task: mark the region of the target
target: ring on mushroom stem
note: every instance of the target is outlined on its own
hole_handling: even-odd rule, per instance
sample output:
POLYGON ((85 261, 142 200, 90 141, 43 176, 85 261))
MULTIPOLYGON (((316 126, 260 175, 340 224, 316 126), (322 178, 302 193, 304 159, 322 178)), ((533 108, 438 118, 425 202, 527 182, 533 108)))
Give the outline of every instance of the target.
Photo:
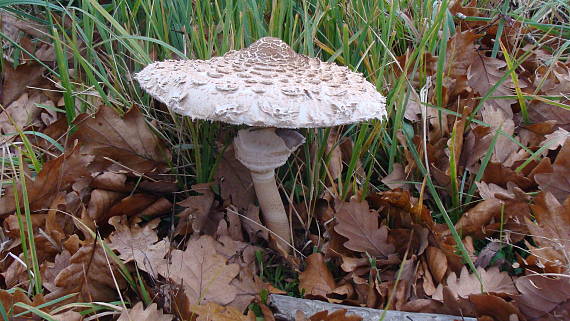
POLYGON ((275 169, 284 164, 288 158, 305 140, 298 132, 286 129, 328 127, 365 121, 371 119, 381 119, 386 116, 385 99, 362 75, 332 63, 325 62, 296 53, 286 43, 276 38, 266 37, 258 40, 245 49, 227 52, 224 56, 205 60, 171 60, 152 63, 134 76, 144 90, 175 112, 192 118, 224 122, 232 124, 265 127, 240 130, 234 141, 236 158, 250 170, 265 223, 277 237, 277 245, 283 247, 290 242, 291 228, 275 180, 275 169))

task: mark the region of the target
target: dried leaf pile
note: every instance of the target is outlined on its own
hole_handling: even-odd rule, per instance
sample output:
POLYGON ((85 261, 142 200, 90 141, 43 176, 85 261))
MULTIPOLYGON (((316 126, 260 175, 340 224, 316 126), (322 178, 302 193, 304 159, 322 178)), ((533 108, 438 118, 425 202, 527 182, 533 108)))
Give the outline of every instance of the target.
MULTIPOLYGON (((64 300, 40 308, 60 320, 81 320, 80 309, 56 310, 68 302, 125 301, 133 308, 116 307, 117 320, 255 320, 255 314, 274 320, 265 300, 267 293, 284 293, 267 274, 277 264, 291 270, 282 281, 293 285, 298 272, 298 286, 294 292, 307 298, 369 307, 478 317, 482 320, 570 320, 570 111, 559 106, 570 104, 570 64, 552 59, 552 53, 531 44, 521 45, 525 27, 515 22, 506 25, 499 38, 504 52, 496 57, 490 55, 498 27, 477 21, 463 21, 448 43, 440 97, 435 79, 438 57, 424 55, 424 79, 409 77, 412 92, 404 116, 416 134, 427 125, 427 135, 398 136, 404 157, 379 184, 384 189, 365 196, 356 190, 344 200, 327 190, 310 210, 293 215, 294 240, 300 252, 290 255, 272 249, 272 239, 261 221, 250 178, 228 148, 220 158, 215 181, 185 189, 171 172, 172 154, 137 105, 124 112, 101 104, 93 114, 82 113, 70 124, 54 108, 64 106, 57 82, 45 75, 45 67, 24 56, 20 65, 3 69, 2 102, 5 107, 0 116, 4 158, 27 155, 17 142, 30 142, 44 152, 34 171, 11 169, 14 184, 5 184, 0 203, 1 239, 0 285, 0 301, 5 310, 17 314, 64 296, 64 300), (419 155, 443 199, 456 206, 444 214, 437 210, 435 197, 426 191, 426 180, 414 155, 419 155), (459 246, 441 216, 449 214, 475 268, 474 272, 459 253, 459 246), (515 48, 522 63, 514 69, 505 54, 515 48), (463 190, 461 203, 452 198, 464 184, 476 186, 472 195, 463 190), (30 280, 40 280, 43 290, 37 291, 30 280), (440 104, 446 111, 424 108, 440 104), (33 226, 26 226, 27 215, 33 226), (35 261, 40 270, 32 270, 35 261)), ((331 180, 323 183, 333 186, 347 167, 350 138, 336 144, 339 134, 329 141, 331 180)), ((34 27, 20 40, 27 50, 53 63, 53 48, 47 45, 36 47, 30 40, 34 27)), ((299 320, 357 320, 343 312, 323 312, 310 317, 299 315, 299 320)), ((408 54, 397 58, 400 67, 415 63, 408 54)), ((471 10, 455 4, 451 11, 476 16, 471 10)), ((300 202, 288 208, 296 211, 306 206, 300 202)))

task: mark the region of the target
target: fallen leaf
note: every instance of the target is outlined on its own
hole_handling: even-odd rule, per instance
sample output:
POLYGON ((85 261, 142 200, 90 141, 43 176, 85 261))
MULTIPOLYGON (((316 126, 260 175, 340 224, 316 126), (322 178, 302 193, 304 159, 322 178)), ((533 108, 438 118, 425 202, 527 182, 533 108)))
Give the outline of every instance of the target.
POLYGON ((388 243, 388 231, 386 226, 379 226, 378 218, 378 214, 375 210, 370 210, 367 202, 352 199, 348 202, 336 202, 335 206, 336 210, 335 216, 336 220, 335 231, 349 240, 344 243, 345 248, 358 252, 365 252, 373 256, 386 257, 395 251, 394 246, 388 243))
MULTIPOLYGON (((503 294, 517 294, 516 289, 508 273, 504 272, 500 272, 498 267, 493 267, 487 270, 480 268, 476 269, 481 279, 480 281, 475 274, 469 274, 468 269, 464 266, 459 277, 454 273, 449 274, 446 280, 447 287, 451 290, 455 298, 466 298, 472 294, 481 294, 483 288, 486 292, 503 294), (481 288, 481 282, 483 286, 481 288)), ((444 285, 440 284, 437 288, 432 298, 438 300, 443 300, 443 294, 442 292, 444 285)))
MULTIPOLYGON (((90 173, 87 168, 95 156, 80 154, 78 146, 75 146, 64 154, 58 157, 44 163, 43 168, 34 180, 27 179, 26 186, 31 211, 46 208, 49 206, 59 191, 65 191, 77 180, 82 177, 89 178, 90 173)), ((16 207, 14 196, 16 192, 14 186, 11 186, 6 189, 5 193, 0 200, 0 215, 9 213, 15 211, 16 207)), ((21 193, 21 189, 20 184, 16 187, 17 193, 21 193)))
POLYGON ((169 314, 165 314, 157 308, 157 303, 150 304, 145 310, 142 302, 138 302, 133 308, 129 309, 123 309, 123 310, 117 321, 134 321, 132 320, 141 321, 171 321, 174 316, 169 314))
POLYGON ((337 287, 333 277, 324 260, 324 256, 320 253, 314 253, 307 257, 306 262, 307 265, 305 270, 299 275, 299 288, 305 290, 305 297, 316 297, 325 298, 337 287))
POLYGON ((233 145, 230 145, 225 151, 223 155, 216 171, 216 180, 220 182, 220 190, 222 198, 224 201, 234 205, 240 209, 247 209, 250 205, 256 203, 256 196, 250 171, 235 158, 233 145))
POLYGON ((65 312, 52 315, 53 319, 53 320, 60 321, 81 321, 83 317, 80 313, 72 310, 70 310, 65 312))
MULTIPOLYGON (((48 301, 70 293, 79 292, 81 299, 88 302, 97 301, 110 301, 116 299, 118 296, 117 292, 125 288, 127 283, 115 265, 109 261, 103 250, 100 246, 96 246, 94 251, 94 244, 86 244, 81 247, 71 257, 69 261, 69 265, 60 272, 55 278, 54 283, 57 289, 45 297, 48 301)), ((79 298, 75 297, 72 299, 76 300, 79 298)))
POLYGON ((471 294, 469 297, 469 301, 474 304, 475 310, 477 311, 478 319, 484 316, 492 318, 491 320, 501 321, 524 320, 524 318, 517 307, 513 303, 505 301, 502 297, 486 294, 471 294))
POLYGON ((441 283, 447 271, 447 259, 444 253, 440 249, 436 247, 431 246, 427 248, 427 258, 428 258, 427 262, 432 276, 437 283, 441 283))
POLYGON ((5 108, 0 115, 0 132, 4 134, 10 134, 7 137, 2 139, 3 141, 14 138, 18 131, 22 130, 38 117, 41 111, 41 109, 35 105, 39 103, 53 107, 53 103, 41 95, 39 94, 29 95, 25 93, 20 96, 20 97, 5 108))
POLYGON ((327 310, 315 313, 307 319, 302 311, 298 310, 298 312, 296 316, 295 321, 359 321, 364 320, 360 316, 353 314, 347 314, 347 309, 341 309, 335 311, 331 313, 327 310))
POLYGON ((531 252, 546 266, 557 267, 567 271, 570 261, 568 254, 570 251, 570 196, 562 205, 550 192, 538 194, 531 206, 532 211, 537 222, 535 223, 526 218, 526 223, 528 227, 530 234, 533 238, 538 248, 530 247, 531 252))
POLYGON ((167 239, 158 240, 158 236, 154 230, 158 225, 158 221, 154 220, 141 227, 137 224, 129 225, 125 217, 120 217, 116 216, 109 219, 109 224, 115 227, 115 232, 111 233, 108 238, 108 244, 110 248, 119 252, 119 257, 126 263, 133 261, 137 263, 138 268, 155 276, 157 270, 168 263, 164 256, 169 252, 170 244, 167 239))
POLYGON ((14 68, 12 64, 8 63, 3 64, 3 80, 4 78, 2 89, 2 105, 8 106, 13 102, 24 94, 28 90, 28 86, 37 87, 44 81, 43 75, 45 68, 35 61, 30 61, 30 62, 20 65, 14 68))
MULTIPOLYGON (((486 56, 483 54, 477 54, 468 69, 467 76, 469 86, 479 93, 482 96, 486 95, 491 88, 495 86, 498 82, 505 74, 504 68, 506 67, 507 63, 503 60, 486 56)), ((515 99, 491 99, 486 101, 486 102, 498 107, 503 111, 508 119, 513 118, 513 113, 511 107, 516 101, 515 99)), ((493 96, 512 96, 514 86, 510 77, 509 77, 498 86, 497 86, 492 95, 493 96)))
POLYGON ((189 241, 185 251, 177 250, 172 250, 171 257, 171 264, 167 266, 158 266, 158 272, 165 277, 169 278, 177 284, 183 285, 185 293, 190 304, 200 304, 204 302, 212 302, 225 305, 235 300, 238 290, 229 283, 239 274, 239 264, 227 264, 227 259, 221 255, 216 253, 216 242, 210 235, 204 235, 198 239, 189 241))
POLYGON ((570 280, 567 276, 563 276, 556 278, 538 274, 519 277, 515 282, 517 288, 521 294, 514 297, 515 304, 519 307, 520 311, 530 320, 546 320, 550 321, 561 320, 570 320, 570 280))
MULTIPOLYGON (((196 233, 205 232, 203 227, 208 223, 210 211, 214 202, 214 194, 211 189, 211 183, 195 184, 191 188, 191 190, 199 195, 191 196, 177 203, 177 205, 184 207, 185 209, 177 215, 180 219, 180 220, 176 228, 176 234, 187 234, 192 232, 196 233)), ((212 225, 217 225, 217 221, 215 224, 209 224, 212 225)))
POLYGON ((214 303, 210 302, 202 305, 193 305, 190 307, 190 311, 197 316, 196 321, 255 321, 256 319, 254 314, 250 311, 247 315, 243 315, 240 311, 233 307, 224 307, 214 303))
POLYGON ((543 191, 552 193, 557 198, 559 202, 563 202, 566 198, 570 196, 570 139, 567 139, 556 157, 556 159, 552 165, 552 172, 548 173, 539 173, 534 175, 535 180, 543 191))
POLYGON ((144 117, 137 107, 130 108, 122 118, 110 107, 102 105, 93 117, 85 114, 79 115, 74 122, 76 130, 70 141, 77 139, 82 146, 81 153, 95 156, 94 164, 98 169, 115 168, 119 170, 130 170, 139 175, 155 171, 162 171, 168 168, 167 164, 170 154, 162 142, 153 132, 147 124, 144 117))

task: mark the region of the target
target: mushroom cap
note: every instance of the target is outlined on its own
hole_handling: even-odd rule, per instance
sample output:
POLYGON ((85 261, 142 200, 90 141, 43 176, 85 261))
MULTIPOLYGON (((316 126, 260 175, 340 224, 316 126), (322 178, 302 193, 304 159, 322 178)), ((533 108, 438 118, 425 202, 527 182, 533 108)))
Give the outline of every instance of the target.
POLYGON ((359 122, 371 119, 380 119, 386 116, 385 99, 360 73, 352 72, 348 68, 296 53, 286 43, 276 38, 266 37, 260 39, 245 49, 227 52, 225 55, 207 60, 169 60, 150 64, 134 76, 144 90, 150 93, 153 97, 167 105, 172 111, 192 118, 261 127, 302 128, 328 127, 359 122))

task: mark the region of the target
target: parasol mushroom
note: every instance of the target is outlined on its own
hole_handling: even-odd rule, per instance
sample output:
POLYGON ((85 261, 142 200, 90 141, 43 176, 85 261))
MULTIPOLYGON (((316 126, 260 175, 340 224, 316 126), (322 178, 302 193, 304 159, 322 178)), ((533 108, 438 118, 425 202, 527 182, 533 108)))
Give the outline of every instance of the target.
POLYGON ((282 246, 290 242, 289 221, 276 185, 274 170, 284 164, 288 158, 304 141, 303 135, 290 129, 326 127, 359 122, 386 117, 385 98, 360 74, 351 71, 347 68, 296 53, 286 43, 276 38, 264 37, 244 49, 206 60, 171 60, 152 63, 134 76, 141 87, 176 113, 203 120, 220 121, 231 124, 253 126, 240 130, 234 141, 236 158, 250 170, 259 204, 263 213, 264 222, 272 232, 278 236, 278 244, 282 246))

